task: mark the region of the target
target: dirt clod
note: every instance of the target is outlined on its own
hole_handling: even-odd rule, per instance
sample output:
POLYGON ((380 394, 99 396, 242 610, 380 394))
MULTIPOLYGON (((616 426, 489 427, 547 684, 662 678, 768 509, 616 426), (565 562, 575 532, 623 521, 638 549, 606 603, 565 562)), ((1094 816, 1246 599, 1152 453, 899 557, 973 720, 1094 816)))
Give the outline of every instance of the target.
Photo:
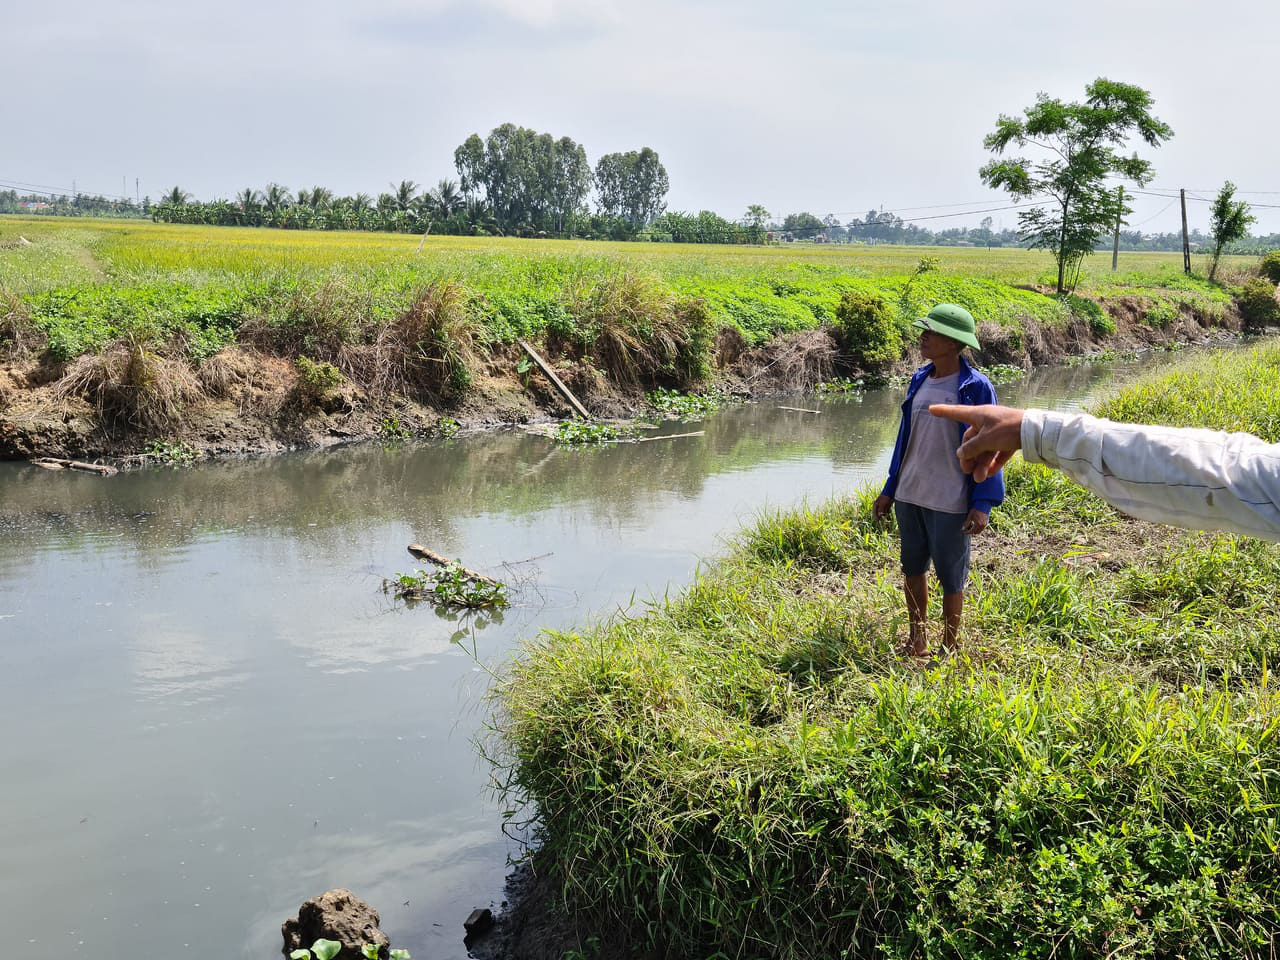
POLYGON ((380 913, 347 889, 334 888, 301 904, 297 917, 288 920, 281 926, 284 943, 283 952, 286 956, 293 950, 309 948, 319 938, 340 942, 343 948, 337 956, 338 960, 353 960, 362 956, 362 947, 366 944, 376 944, 383 956, 390 945, 389 937, 380 930, 380 913))

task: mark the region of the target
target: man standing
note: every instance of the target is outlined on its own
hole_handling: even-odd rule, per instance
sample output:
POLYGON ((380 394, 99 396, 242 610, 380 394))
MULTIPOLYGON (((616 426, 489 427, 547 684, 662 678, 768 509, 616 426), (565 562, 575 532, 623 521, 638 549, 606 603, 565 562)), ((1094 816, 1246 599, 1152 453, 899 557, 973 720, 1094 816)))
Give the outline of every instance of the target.
POLYGON ((963 354, 966 347, 979 348, 973 316, 964 308, 953 304, 940 304, 912 325, 920 330, 919 347, 926 364, 912 376, 902 408, 902 417, 885 487, 872 508, 877 521, 885 517, 892 506, 899 525, 904 588, 910 627, 904 653, 921 658, 929 653, 926 624, 928 600, 927 572, 931 561, 943 591, 943 648, 953 651, 957 645, 969 568, 970 540, 986 528, 991 509, 1004 499, 1004 481, 999 470, 979 483, 961 469, 955 450, 965 428, 929 415, 930 404, 988 405, 997 402, 992 383, 968 363, 963 354))

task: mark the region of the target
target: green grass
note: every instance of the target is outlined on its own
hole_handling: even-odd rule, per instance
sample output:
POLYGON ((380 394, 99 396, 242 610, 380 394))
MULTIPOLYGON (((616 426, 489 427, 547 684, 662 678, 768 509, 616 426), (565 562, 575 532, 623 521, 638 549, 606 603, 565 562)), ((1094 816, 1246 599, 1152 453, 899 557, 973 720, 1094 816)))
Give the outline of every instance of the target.
MULTIPOLYGON (((180 334, 196 361, 237 335, 238 328, 260 313, 275 314, 295 300, 338 289, 347 313, 356 315, 356 341, 409 307, 420 290, 442 280, 461 284, 471 316, 490 342, 505 343, 520 337, 585 338, 576 309, 585 292, 617 286, 619 273, 659 288, 662 301, 701 300, 712 326, 737 328, 753 344, 778 334, 831 322, 842 294, 854 290, 878 294, 897 304, 922 254, 938 258, 938 270, 915 279, 901 307, 910 314, 941 300, 962 303, 979 318, 1018 332, 1029 320, 1050 326, 1066 321, 1070 308, 1023 286, 1043 285, 1053 278, 1052 260, 1043 251, 801 245, 758 247, 428 237, 418 254, 418 238, 378 233, 287 231, 120 222, 0 217, 0 244, 21 235, 33 243, 0 251, 0 291, 23 297, 58 358, 96 350, 132 326, 144 325, 159 338, 180 334)), ((1180 274, 1174 254, 1125 254, 1125 273, 1104 273, 1101 257, 1092 259, 1081 292, 1111 297, 1125 295, 1175 312, 1180 304, 1222 311, 1231 300, 1222 289, 1180 274)), ((1240 257, 1234 269, 1254 262, 1240 257)))
POLYGON ((1181 426, 1195 426, 1230 431, 1250 432, 1272 443, 1280 442, 1280 346, 1266 345, 1248 351, 1224 353, 1182 364, 1170 373, 1140 383, 1102 401, 1097 407, 1098 415, 1127 422, 1153 422, 1181 426))
MULTIPOLYGON (((1186 533, 1127 520, 1058 473, 1016 460, 1008 469, 1009 495, 976 553, 963 654, 920 670, 893 655, 906 630, 895 534, 869 521, 872 491, 762 519, 682 595, 581 632, 549 633, 528 644, 498 691, 501 773, 513 798, 536 810, 546 857, 574 905, 645 947, 684 957, 1271 957, 1280 921, 1280 697, 1271 671, 1280 656, 1280 545, 1226 536, 1186 533)), ((1254 404, 1251 387, 1275 381, 1278 351, 1265 347, 1248 355, 1220 357, 1122 393, 1103 412, 1186 422, 1233 394, 1226 420, 1267 435, 1275 394, 1254 404)))

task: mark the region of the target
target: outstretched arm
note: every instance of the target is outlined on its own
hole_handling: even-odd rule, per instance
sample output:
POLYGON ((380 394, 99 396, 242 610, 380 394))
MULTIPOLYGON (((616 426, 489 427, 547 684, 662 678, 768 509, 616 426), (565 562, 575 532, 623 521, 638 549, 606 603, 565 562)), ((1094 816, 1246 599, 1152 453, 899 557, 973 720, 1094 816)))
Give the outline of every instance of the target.
POLYGON ((963 468, 978 480, 1002 466, 1019 447, 1029 462, 1040 462, 1057 468, 1119 509, 1136 517, 1193 529, 1217 529, 1280 541, 1280 445, 1268 444, 1248 434, 1116 423, 1077 413, 1058 413, 993 406, 931 405, 931 413, 970 425, 958 451, 963 468))

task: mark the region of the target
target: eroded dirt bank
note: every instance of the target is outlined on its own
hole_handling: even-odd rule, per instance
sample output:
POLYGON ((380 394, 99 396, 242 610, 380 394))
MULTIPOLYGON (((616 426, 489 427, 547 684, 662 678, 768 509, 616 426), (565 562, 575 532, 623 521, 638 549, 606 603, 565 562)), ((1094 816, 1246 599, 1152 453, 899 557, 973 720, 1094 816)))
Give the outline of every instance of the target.
MULTIPOLYGON (((0 459, 23 459, 40 456, 142 463, 146 450, 178 448, 211 457, 277 452, 375 439, 399 439, 446 434, 458 429, 526 423, 568 416, 573 413, 538 369, 528 366, 519 347, 505 346, 488 354, 473 370, 470 387, 460 399, 442 402, 362 389, 350 380, 321 388, 304 382, 295 363, 280 357, 239 347, 227 348, 195 369, 156 355, 124 350, 58 364, 32 354, 0 360, 0 459)), ((1199 315, 1185 307, 1175 320, 1156 327, 1145 322, 1140 303, 1121 300, 1104 304, 1115 325, 1115 333, 1099 334, 1083 319, 1051 327, 1031 322, 1016 331, 990 324, 979 325, 980 363, 1028 366, 1058 363, 1072 355, 1190 343, 1231 336, 1239 330, 1239 317, 1199 315)), ((723 328, 715 340, 709 386, 751 397, 810 391, 829 377, 860 375, 829 328, 785 334, 753 348, 738 333, 723 328)), ((660 384, 609 376, 587 358, 571 356, 545 343, 541 348, 561 378, 595 417, 626 417, 645 410, 645 391, 660 384)), ((915 360, 908 356, 892 372, 912 370, 915 360)))

